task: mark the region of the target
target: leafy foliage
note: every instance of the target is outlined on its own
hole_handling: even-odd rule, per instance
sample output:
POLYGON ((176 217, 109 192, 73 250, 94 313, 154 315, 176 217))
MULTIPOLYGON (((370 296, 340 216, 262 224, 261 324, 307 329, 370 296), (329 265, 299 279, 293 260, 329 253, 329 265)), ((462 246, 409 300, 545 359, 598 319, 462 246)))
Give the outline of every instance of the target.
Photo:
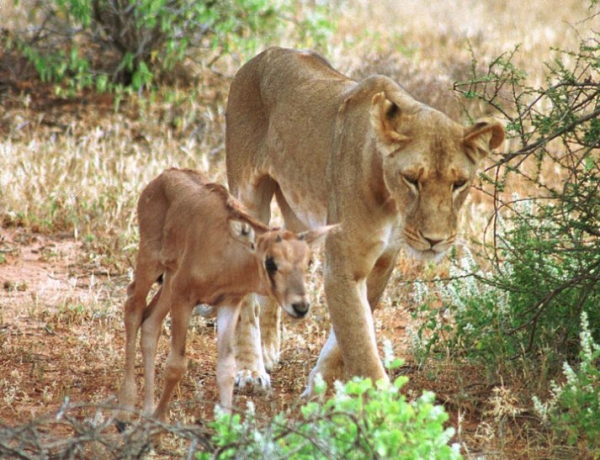
MULTIPOLYGON (((17 46, 34 66, 42 81, 63 84, 70 94, 86 88, 93 88, 98 92, 113 91, 126 88, 136 91, 151 86, 159 79, 177 79, 183 72, 181 65, 188 61, 206 61, 210 64, 226 53, 254 54, 259 46, 281 35, 290 22, 285 18, 297 15, 290 2, 275 3, 268 0, 139 0, 38 0, 34 9, 41 17, 41 24, 19 34, 16 40, 17 46)), ((307 42, 313 45, 324 44, 327 35, 333 26, 320 11, 319 7, 315 7, 297 21, 296 31, 300 42, 307 42)))
POLYGON ((564 436, 568 444, 573 445, 580 444, 590 458, 600 458, 600 419, 598 415, 600 411, 600 370, 598 366, 600 362, 600 345, 596 344, 591 335, 587 315, 582 312, 580 340, 581 350, 579 355, 580 363, 575 370, 568 363, 564 362, 563 371, 566 382, 560 385, 553 383, 553 396, 545 403, 541 403, 538 397, 534 397, 534 403, 536 410, 544 421, 551 421, 553 429, 564 436))
POLYGON ((545 85, 538 88, 524 85, 522 72, 517 71, 511 60, 499 59, 492 63, 485 78, 474 77, 468 85, 471 89, 481 84, 481 89, 473 95, 495 105, 508 118, 508 131, 520 145, 519 149, 504 156, 493 168, 495 174, 484 176, 493 186, 496 209, 494 220, 495 244, 491 259, 494 269, 492 276, 479 279, 507 293, 507 319, 498 324, 509 341, 518 336, 516 347, 511 347, 510 353, 539 355, 550 353, 560 357, 572 358, 577 355, 577 339, 580 314, 584 311, 589 315, 593 335, 600 335, 600 313, 596 307, 600 301, 600 193, 600 83, 593 79, 594 72, 600 65, 600 44, 596 37, 591 43, 582 43, 578 53, 562 52, 553 63, 547 64, 548 74, 545 85), (508 199, 501 193, 514 177, 533 185, 540 194, 525 198, 514 193, 508 199))
POLYGON ((471 80, 454 86, 467 97, 479 99, 493 106, 504 116, 513 151, 506 154, 482 174, 483 191, 493 198, 495 212, 488 228, 493 236, 493 244, 486 246, 483 261, 477 262, 468 251, 455 257, 450 280, 437 280, 435 290, 420 289, 422 308, 416 315, 431 315, 413 335, 413 341, 425 359, 433 351, 447 351, 482 363, 495 378, 520 377, 535 391, 544 395, 549 381, 559 376, 562 367, 566 383, 555 387, 551 410, 545 405, 553 423, 552 428, 572 445, 584 437, 594 449, 598 438, 598 349, 596 344, 600 339, 600 107, 600 83, 597 79, 597 70, 600 66, 600 36, 597 32, 591 40, 582 41, 577 52, 558 51, 555 60, 546 63, 547 75, 544 83, 537 86, 528 85, 527 74, 514 64, 515 50, 494 60, 481 75, 479 63, 473 60, 471 80), (529 196, 520 196, 519 189, 532 191, 529 196), (434 301, 443 306, 433 310, 434 301))
POLYGON ((467 96, 479 98, 496 107, 508 120, 507 129, 518 149, 505 155, 482 175, 483 180, 490 185, 496 211, 491 223, 495 243, 488 253, 491 271, 483 273, 472 260, 459 261, 457 274, 463 287, 452 282, 442 287, 443 300, 457 327, 443 326, 441 321, 431 322, 421 329, 420 340, 447 340, 452 348, 483 357, 490 367, 502 369, 503 362, 518 358, 531 364, 553 362, 557 371, 562 360, 576 358, 578 354, 579 319, 583 311, 589 316, 592 336, 600 338, 600 272, 600 83, 594 80, 595 71, 600 65, 600 44, 597 34, 595 41, 583 43, 577 53, 561 52, 553 63, 547 64, 548 74, 545 85, 540 87, 526 86, 524 73, 512 63, 513 53, 491 63, 485 75, 476 75, 468 82, 455 86, 467 96), (517 178, 537 193, 533 196, 523 197, 505 192, 517 178), (465 282, 470 273, 476 278, 465 282))
MULTIPOLYGON (((434 405, 434 395, 427 391, 415 401, 408 402, 400 392, 401 387, 407 382, 407 377, 400 377, 393 383, 379 382, 375 386, 370 379, 355 379, 345 384, 337 382, 335 396, 323 402, 308 402, 299 409, 303 417, 293 421, 280 412, 268 426, 260 426, 251 405, 244 419, 238 414, 230 415, 218 412, 210 427, 215 431, 212 437, 213 450, 199 454, 197 458, 207 460, 213 458, 233 459, 237 458, 302 459, 406 459, 421 458, 454 459, 461 458, 458 445, 448 446, 455 431, 451 428, 443 428, 447 417, 443 407, 434 405)), ((323 395, 326 387, 322 381, 318 385, 318 392, 323 395)))

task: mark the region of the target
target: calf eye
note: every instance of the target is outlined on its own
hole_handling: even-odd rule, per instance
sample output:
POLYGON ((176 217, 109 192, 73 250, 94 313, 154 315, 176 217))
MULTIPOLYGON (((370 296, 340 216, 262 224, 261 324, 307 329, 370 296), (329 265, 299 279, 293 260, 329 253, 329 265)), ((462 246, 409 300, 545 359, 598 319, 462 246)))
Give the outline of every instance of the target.
POLYGON ((265 267, 268 273, 272 273, 271 274, 276 272, 278 268, 276 264, 271 256, 268 256, 265 260, 265 267))

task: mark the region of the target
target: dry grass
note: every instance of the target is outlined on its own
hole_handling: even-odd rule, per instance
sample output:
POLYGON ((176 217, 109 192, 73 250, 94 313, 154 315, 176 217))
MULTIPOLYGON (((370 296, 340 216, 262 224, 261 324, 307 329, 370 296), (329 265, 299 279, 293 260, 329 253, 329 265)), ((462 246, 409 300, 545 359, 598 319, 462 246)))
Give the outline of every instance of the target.
MULTIPOLYGON (((0 228, 0 421, 14 426, 59 408, 67 395, 76 402, 99 402, 111 399, 120 378, 122 343, 121 307, 137 240, 134 206, 141 188, 165 168, 173 166, 200 168, 218 182, 225 183, 223 140, 224 108, 228 85, 239 64, 239 59, 221 58, 216 69, 199 69, 197 88, 161 88, 151 101, 132 97, 116 109, 113 97, 88 94, 72 101, 55 97, 51 87, 26 82, 31 73, 26 64, 0 56, 7 65, 1 74, 0 89, 0 228)), ((551 47, 572 48, 597 25, 599 20, 580 22, 587 14, 585 1, 505 1, 407 2, 358 0, 338 3, 333 9, 339 27, 325 52, 334 66, 357 77, 379 72, 395 78, 423 100, 459 119, 487 112, 490 108, 461 103, 450 90, 453 82, 467 78, 473 52, 482 66, 521 43, 516 62, 527 68, 532 83, 543 79, 543 62, 552 58, 551 47)), ((549 453, 538 446, 553 443, 542 434, 522 429, 530 402, 517 398, 518 388, 491 383, 476 369, 466 369, 448 361, 419 368, 413 359, 405 332, 413 299, 409 280, 444 274, 448 267, 423 266, 403 256, 376 319, 380 339, 389 338, 408 363, 401 371, 410 375, 409 395, 432 389, 447 408, 468 458, 541 458, 549 453)), ((273 394, 253 397, 265 415, 293 407, 328 331, 327 318, 317 263, 311 283, 317 309, 305 323, 287 323, 282 363, 273 375, 273 394)), ((190 368, 177 396, 181 403, 170 416, 185 423, 211 416, 216 390, 214 382, 215 342, 212 325, 198 319, 190 338, 190 368), (197 407, 184 403, 192 400, 208 402, 197 407)), ((464 240, 476 245, 492 211, 489 201, 476 192, 465 210, 464 240)), ((25 20, 11 0, 0 0, 3 27, 23 26, 25 20)), ((164 361, 167 343, 162 339, 158 362, 164 361)), ((521 194, 531 193, 521 184, 513 185, 521 194)), ((172 453, 182 454, 182 445, 172 444, 172 453)))

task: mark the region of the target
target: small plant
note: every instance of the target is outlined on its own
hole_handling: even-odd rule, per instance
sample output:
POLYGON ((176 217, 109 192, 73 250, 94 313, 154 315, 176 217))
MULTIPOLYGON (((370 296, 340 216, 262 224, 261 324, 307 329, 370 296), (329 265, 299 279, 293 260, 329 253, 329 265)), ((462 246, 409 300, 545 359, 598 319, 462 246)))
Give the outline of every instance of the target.
POLYGON ((576 445, 586 452, 586 458, 600 458, 600 393, 600 346, 593 341, 587 315, 584 311, 581 316, 581 322, 579 363, 575 369, 566 361, 563 365, 563 374, 566 381, 561 384, 552 383, 552 397, 543 404, 535 395, 533 399, 535 410, 545 422, 550 422, 550 428, 564 438, 569 445, 576 445))
MULTIPOLYGON (((409 378, 399 376, 393 383, 381 382, 375 384, 369 379, 355 379, 345 384, 336 381, 334 397, 323 402, 309 402, 300 407, 301 417, 294 421, 281 412, 269 424, 261 426, 251 404, 243 419, 240 414, 228 415, 217 410, 215 421, 210 424, 214 432, 212 438, 212 451, 201 452, 197 458, 203 460, 218 458, 320 459, 412 459, 416 458, 455 459, 461 458, 458 445, 448 445, 454 434, 453 428, 443 428, 448 417, 442 406, 434 405, 434 393, 426 392, 417 399, 410 402, 399 392, 409 378)), ((321 379, 317 384, 317 392, 323 400, 326 386, 321 379)), ((399 364, 396 360, 391 367, 399 364)))
POLYGON ((418 324, 416 330, 411 329, 412 341, 414 352, 423 363, 433 354, 449 350, 451 354, 477 360, 494 369, 502 368, 504 360, 518 351, 518 344, 510 343, 505 334, 511 327, 513 313, 510 309, 508 293, 480 280, 489 278, 490 274, 482 272, 470 251, 464 247, 463 254, 459 257, 453 252, 449 280, 435 280, 429 289, 424 283, 419 290, 420 294, 418 301, 420 306, 413 315, 418 324), (432 307, 436 303, 442 307, 432 307))

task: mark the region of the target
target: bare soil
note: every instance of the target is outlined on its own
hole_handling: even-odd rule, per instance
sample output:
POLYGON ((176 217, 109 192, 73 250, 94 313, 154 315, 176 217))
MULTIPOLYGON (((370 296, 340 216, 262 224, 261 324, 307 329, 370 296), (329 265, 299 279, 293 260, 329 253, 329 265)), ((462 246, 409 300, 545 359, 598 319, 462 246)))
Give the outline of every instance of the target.
MULTIPOLYGON (((71 404, 115 402, 115 395, 121 379, 123 332, 121 313, 128 276, 116 276, 80 261, 86 245, 67 234, 50 235, 34 234, 19 228, 3 228, 0 243, 0 254, 5 255, 0 270, 0 424, 15 427, 40 417, 57 413, 68 398, 71 404)), ((396 373, 410 376, 410 382, 404 390, 409 398, 418 396, 425 390, 435 391, 439 402, 446 406, 459 441, 468 441, 474 452, 478 450, 478 439, 485 401, 492 395, 492 387, 479 377, 476 369, 447 369, 446 373, 431 369, 419 369, 407 351, 405 330, 408 313, 390 305, 379 310, 376 315, 379 338, 390 339, 406 364, 396 373)), ((268 418, 278 412, 296 407, 310 370, 315 362, 328 330, 327 314, 320 297, 310 319, 300 322, 284 321, 284 338, 280 362, 272 374, 271 392, 237 395, 235 404, 242 409, 252 399, 260 415, 268 418)), ((188 371, 175 397, 171 420, 192 423, 212 419, 217 393, 215 378, 216 338, 213 324, 197 316, 193 322, 188 338, 188 371)), ((168 338, 163 336, 159 347, 158 374, 167 352, 168 338)), ((399 272, 417 269, 402 259, 399 272)), ((142 384, 142 363, 138 363, 138 383, 142 384)), ((163 335, 168 337, 168 327, 164 327, 163 335)))

